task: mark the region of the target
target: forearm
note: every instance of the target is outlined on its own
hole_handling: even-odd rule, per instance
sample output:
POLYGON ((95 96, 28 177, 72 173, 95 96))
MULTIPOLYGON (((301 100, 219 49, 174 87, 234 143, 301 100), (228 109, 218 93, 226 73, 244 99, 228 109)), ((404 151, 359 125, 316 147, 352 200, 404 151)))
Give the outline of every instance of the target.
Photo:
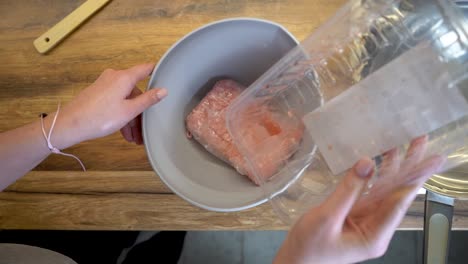
MULTIPOLYGON (((144 110, 157 103, 167 95, 167 91, 163 89, 152 89, 142 94, 136 87, 137 82, 148 77, 154 68, 154 64, 141 64, 126 70, 117 71, 113 70, 107 70, 91 85, 84 90, 63 108, 58 108, 58 113, 55 125, 51 134, 50 141, 55 152, 65 149, 80 142, 109 135, 128 125, 131 120, 135 121, 144 110)), ((40 118, 35 122, 8 132, 0 133, 0 192, 36 166, 48 156, 51 152, 42 132, 40 118)), ((55 115, 55 112, 44 118, 44 127, 47 134, 51 128, 55 115)), ((127 128, 127 139, 131 139, 140 133, 132 127, 130 132, 127 128)), ((137 139, 137 143, 141 141, 141 134, 137 139)))
MULTIPOLYGON (((31 170, 43 161, 51 152, 49 149, 42 133, 40 120, 32 123, 0 134, 0 191, 2 191, 11 184, 31 170)), ((65 131, 60 123, 63 121, 59 118, 52 134, 51 141, 54 146, 60 149, 65 148, 69 146, 68 140, 65 135, 61 136, 65 131)), ((47 133, 50 129, 54 113, 44 119, 44 125, 47 133)))

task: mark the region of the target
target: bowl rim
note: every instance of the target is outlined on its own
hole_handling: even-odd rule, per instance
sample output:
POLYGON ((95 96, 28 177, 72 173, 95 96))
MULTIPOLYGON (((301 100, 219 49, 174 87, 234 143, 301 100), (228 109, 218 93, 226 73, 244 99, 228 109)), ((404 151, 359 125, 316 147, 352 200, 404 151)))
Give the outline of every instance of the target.
MULTIPOLYGON (((177 48, 185 40, 198 32, 210 27, 220 24, 234 22, 241 22, 245 21, 250 22, 258 22, 274 26, 280 29, 284 33, 297 45, 300 43, 294 35, 281 24, 265 19, 245 17, 238 17, 234 18, 230 18, 214 21, 193 30, 185 35, 173 44, 164 54, 159 60, 153 70, 145 91, 151 90, 150 84, 152 83, 159 68, 173 50, 177 48)), ((184 195, 177 190, 170 184, 166 180, 162 171, 156 163, 156 159, 151 154, 147 144, 144 144, 146 154, 149 162, 159 178, 168 188, 178 196, 191 204, 206 210, 218 212, 236 212, 246 210, 262 204, 269 200, 268 196, 255 202, 246 205, 229 208, 221 208, 204 205, 199 203, 184 195)), ((147 116, 147 111, 142 112, 142 127, 143 141, 148 143, 148 138, 146 130, 147 116)))

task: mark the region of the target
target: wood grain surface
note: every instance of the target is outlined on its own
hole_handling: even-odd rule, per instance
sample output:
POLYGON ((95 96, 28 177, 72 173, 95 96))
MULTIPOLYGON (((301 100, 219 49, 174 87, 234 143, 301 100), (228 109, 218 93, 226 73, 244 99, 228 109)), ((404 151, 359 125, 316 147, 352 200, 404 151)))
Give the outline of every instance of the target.
MULTIPOLYGON (((221 19, 236 17, 255 17, 273 20, 284 25, 299 39, 303 39, 319 25, 335 12, 345 0, 240 0, 236 1, 220 0, 195 1, 191 0, 114 0, 71 35, 47 55, 41 55, 33 47, 32 41, 46 31, 85 1, 65 0, 39 0, 33 1, 20 0, 16 1, 0 1, 0 54, 2 62, 0 66, 0 131, 14 128, 37 119, 39 113, 55 111, 58 101, 65 103, 69 101, 97 78, 105 68, 123 69, 144 62, 157 62, 171 45, 183 36, 204 24, 221 19)), ((151 170, 143 148, 126 144, 119 135, 115 135, 90 142, 86 142, 73 147, 69 151, 80 156, 89 170, 151 170)), ((67 158, 54 155, 41 164, 36 170, 80 170, 79 165, 67 158)), ((142 82, 139 87, 144 90, 146 83, 142 82)))
MULTIPOLYGON (((289 227, 281 222, 268 204, 238 213, 222 213, 212 212, 197 208, 189 204, 170 192, 160 181, 153 172, 139 171, 115 172, 117 171, 73 172, 57 171, 53 172, 43 171, 35 171, 28 174, 21 180, 9 187, 6 192, 0 193, 0 229, 60 229, 73 230, 77 229, 96 230, 253 230, 285 230, 289 227)), ((416 199, 399 229, 421 230, 423 225, 423 219, 424 197, 421 195, 416 199)), ((457 202, 453 225, 455 229, 464 229, 468 228, 467 222, 468 202, 457 202)))
MULTIPOLYGON (((272 20, 282 24, 301 40, 332 15, 346 0, 170 0, 114 0, 55 48, 46 55, 39 54, 32 45, 33 41, 85 1, 67 0, 19 0, 15 1, 0 1, 0 90, 0 132, 17 127, 37 119, 40 112, 53 112, 59 101, 66 103, 95 80, 105 68, 123 69, 142 62, 157 62, 169 47, 187 33, 207 23, 220 19, 236 17, 254 17, 272 20)), ((77 145, 67 150, 81 158, 89 170, 85 173, 79 171, 80 167, 73 159, 52 155, 32 172, 0 194, 0 229, 168 230, 269 230, 288 229, 277 218, 268 204, 238 213, 215 213, 196 208, 170 192, 152 171, 143 147, 126 143, 117 133, 108 137, 77 145)), ((413 229, 422 229, 423 199, 418 197, 400 228, 413 229)), ((468 203, 458 202, 454 222, 454 228, 468 228, 468 203)), ((146 83, 142 82, 138 86, 144 90, 146 83)))

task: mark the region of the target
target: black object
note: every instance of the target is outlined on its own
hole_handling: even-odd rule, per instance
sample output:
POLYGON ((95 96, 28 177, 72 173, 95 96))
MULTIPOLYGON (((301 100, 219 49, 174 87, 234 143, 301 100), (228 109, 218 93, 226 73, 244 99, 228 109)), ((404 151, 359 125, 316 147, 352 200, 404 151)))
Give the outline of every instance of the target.
POLYGON ((169 232, 161 232, 157 234, 150 239, 133 247, 131 251, 128 253, 126 258, 123 264, 147 264, 162 263, 175 264, 178 262, 183 246, 186 233, 185 231, 173 231, 169 232))
MULTIPOLYGON (((69 257, 80 264, 115 264, 123 249, 131 247, 134 243, 139 232, 135 231, 49 231, 10 230, 6 231, 0 231, 0 243, 12 243, 30 245, 48 249, 60 253, 69 257)), ((128 254, 125 264, 140 263, 140 264, 151 263, 162 263, 157 260, 167 260, 163 263, 177 263, 181 252, 185 235, 185 232, 177 232, 161 232, 147 241, 135 246, 128 254)))

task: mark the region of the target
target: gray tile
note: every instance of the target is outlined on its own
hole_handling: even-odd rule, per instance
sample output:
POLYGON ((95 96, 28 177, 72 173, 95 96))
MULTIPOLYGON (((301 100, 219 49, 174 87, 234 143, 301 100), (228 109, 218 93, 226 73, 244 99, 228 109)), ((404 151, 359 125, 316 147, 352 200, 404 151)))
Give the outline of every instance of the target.
POLYGON ((451 235, 450 245, 449 264, 463 264, 468 263, 468 232, 466 231, 453 231, 451 235))
POLYGON ((368 261, 363 262, 363 264, 386 264, 403 263, 401 264, 410 263, 422 263, 422 232, 406 231, 397 231, 394 236, 385 255, 380 258, 368 261))
MULTIPOLYGON (((364 262, 366 264, 387 264, 400 263, 404 264, 409 263, 423 263, 423 249, 424 245, 423 240, 424 239, 423 232, 419 231, 398 231, 395 235, 386 254, 382 257, 378 259, 364 262)), ((452 231, 450 245, 449 257, 448 264, 464 264, 468 263, 468 231, 452 231)))
POLYGON ((393 238, 388 251, 383 257, 385 263, 421 263, 421 258, 419 257, 422 253, 421 247, 419 247, 419 237, 417 232, 401 231, 397 232, 393 238))
POLYGON ((184 247, 178 264, 201 264, 212 263, 235 264, 242 264, 243 236, 243 232, 215 232, 210 231, 208 232, 187 232, 185 239, 184 247))
POLYGON ((409 232, 414 232, 416 235, 416 256, 418 262, 416 263, 423 263, 423 258, 424 260, 423 254, 424 242, 424 238, 423 231, 406 231, 409 232))
POLYGON ((257 231, 255 232, 246 232, 244 235, 243 264, 256 264, 271 263, 277 251, 281 245, 285 238, 287 233, 282 231, 257 231))
POLYGON ((179 264, 215 263, 232 264, 256 264, 271 263, 276 253, 286 236, 286 232, 280 231, 253 231, 249 232, 188 232, 185 239, 184 249, 183 249, 179 264))
MULTIPOLYGON (((285 238, 287 232, 275 231, 258 231, 254 232, 188 232, 186 238, 183 252, 179 264, 215 263, 236 264, 256 264, 271 263, 278 249, 285 238)), ((363 264, 396 264, 394 263, 407 264, 422 263, 423 237, 423 232, 407 231, 400 231, 395 234, 392 240, 388 250, 384 256, 378 259, 363 262, 363 264)), ((449 264, 457 264, 468 263, 468 232, 454 231, 452 235, 450 247, 449 264)))
MULTIPOLYGON (((384 264, 403 263, 401 264, 410 263, 423 263, 423 249, 424 245, 423 241, 424 237, 422 231, 399 231, 394 236, 388 250, 384 256, 378 259, 364 262, 366 264, 384 264)), ((468 263, 468 232, 464 231, 453 231, 451 235, 450 247, 448 264, 463 264, 468 263)))

